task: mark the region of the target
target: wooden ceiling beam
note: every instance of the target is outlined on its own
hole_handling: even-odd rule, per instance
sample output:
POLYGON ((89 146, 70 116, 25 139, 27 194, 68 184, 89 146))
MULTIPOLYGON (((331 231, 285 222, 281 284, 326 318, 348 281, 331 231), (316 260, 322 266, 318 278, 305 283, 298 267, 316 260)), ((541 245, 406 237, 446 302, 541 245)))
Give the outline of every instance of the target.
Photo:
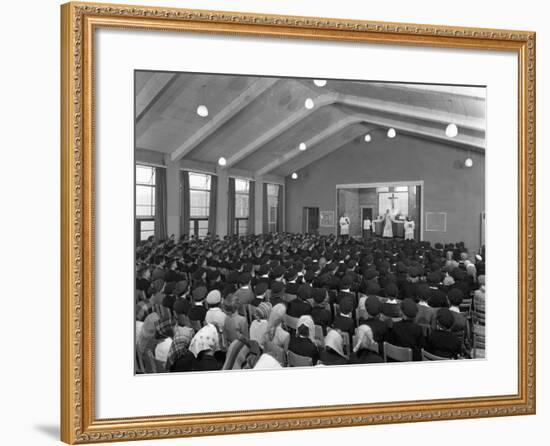
POLYGON ((203 141, 219 129, 224 124, 268 90, 277 82, 277 78, 260 78, 253 83, 246 89, 242 92, 203 126, 192 135, 181 145, 172 152, 171 156, 172 162, 178 161, 189 153, 203 141))

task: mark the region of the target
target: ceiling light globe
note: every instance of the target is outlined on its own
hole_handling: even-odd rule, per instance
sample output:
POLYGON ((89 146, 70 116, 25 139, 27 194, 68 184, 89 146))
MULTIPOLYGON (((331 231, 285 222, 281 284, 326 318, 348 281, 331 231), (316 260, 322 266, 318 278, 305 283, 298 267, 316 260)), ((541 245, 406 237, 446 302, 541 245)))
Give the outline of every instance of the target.
POLYGON ((196 113, 201 117, 207 117, 209 113, 208 108, 204 105, 199 105, 197 108, 196 113))
POLYGON ((294 181, 295 180, 298 178, 298 174, 295 172, 294 171, 291 175, 291 177, 294 181))
POLYGON ((389 138, 394 138, 396 135, 396 130, 393 128, 389 128, 387 132, 388 139, 389 138))
POLYGON ((313 82, 317 87, 322 87, 326 86, 327 82, 326 80, 314 79, 313 82))
POLYGON ((307 98, 305 101, 305 105, 306 109, 313 109, 314 105, 314 101, 310 98, 307 98))
POLYGON ((303 142, 301 142, 298 147, 300 151, 305 151, 307 148, 306 144, 303 142))
POLYGON ((371 142, 372 138, 371 135, 367 133, 364 137, 364 141, 367 142, 371 142))
POLYGON ((223 166, 221 167, 226 166, 227 162, 226 158, 222 157, 221 156, 218 160, 218 165, 223 166))
POLYGON ((445 132, 447 137, 452 138, 456 137, 458 134, 458 127, 453 123, 451 123, 447 125, 445 132))
POLYGON ((464 163, 464 164, 467 168, 471 168, 473 165, 473 160, 471 158, 467 158, 464 163))

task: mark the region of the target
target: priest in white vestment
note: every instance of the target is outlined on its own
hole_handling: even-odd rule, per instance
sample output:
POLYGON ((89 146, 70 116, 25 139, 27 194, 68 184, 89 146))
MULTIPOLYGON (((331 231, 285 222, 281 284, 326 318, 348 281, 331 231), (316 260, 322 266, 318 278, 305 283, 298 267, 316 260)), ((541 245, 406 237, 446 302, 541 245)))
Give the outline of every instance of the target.
POLYGON ((407 240, 413 240, 414 238, 415 221, 410 220, 410 217, 407 217, 406 221, 404 224, 404 239, 407 240))
POLYGON ((349 235, 349 230, 350 222, 349 217, 345 214, 343 214, 339 221, 340 229, 340 235, 348 237, 349 235))
POLYGON ((383 217, 384 227, 382 236, 386 238, 393 238, 393 231, 392 224, 394 221, 389 209, 388 209, 383 217))

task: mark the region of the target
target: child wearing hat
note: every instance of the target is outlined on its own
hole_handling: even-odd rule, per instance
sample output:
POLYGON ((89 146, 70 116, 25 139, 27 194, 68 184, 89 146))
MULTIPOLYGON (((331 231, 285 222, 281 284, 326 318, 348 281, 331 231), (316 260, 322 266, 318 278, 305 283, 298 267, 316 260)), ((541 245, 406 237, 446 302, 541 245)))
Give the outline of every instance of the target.
POLYGON ((228 345, 234 340, 240 337, 249 338, 249 332, 247 319, 239 313, 240 302, 238 297, 235 293, 232 297, 226 299, 225 306, 225 310, 227 314, 227 318, 225 319, 224 330, 223 330, 227 344, 228 345))
POLYGON ((311 316, 313 320, 315 325, 321 326, 323 330, 323 335, 325 336, 327 332, 327 328, 332 324, 332 314, 329 308, 327 308, 328 295, 325 288, 314 288, 312 291, 312 295, 313 305, 311 311, 311 316))
POLYGON ((267 330, 268 323, 268 319, 272 308, 270 303, 265 302, 261 302, 255 309, 253 315, 253 319, 250 325, 250 340, 258 342, 260 345, 267 330))
POLYGON ((297 297, 289 302, 287 309, 287 314, 292 317, 298 318, 302 316, 307 314, 311 314, 312 309, 311 305, 308 301, 311 296, 311 288, 308 284, 303 284, 298 286, 297 293, 297 297))
POLYGON ((333 328, 338 330, 349 335, 349 341, 351 342, 355 329, 355 323, 352 317, 353 307, 353 297, 344 297, 340 302, 338 314, 335 315, 333 324, 333 328))
POLYGON ((203 286, 199 286, 192 291, 192 296, 193 304, 190 309, 188 315, 190 321, 198 321, 202 325, 204 322, 207 310, 204 305, 204 301, 207 295, 207 289, 203 286))
POLYGON ((461 353, 461 343, 456 333, 451 330, 455 320, 451 311, 446 308, 441 308, 437 311, 436 320, 437 321, 436 330, 431 332, 427 339, 426 346, 427 351, 437 356, 449 358, 457 358, 461 353))
POLYGON ((402 347, 411 348, 413 353, 413 361, 421 361, 421 350, 425 344, 425 340, 422 328, 414 322, 418 312, 417 304, 412 299, 408 298, 401 301, 401 309, 403 316, 402 320, 394 323, 391 329, 388 337, 391 344, 402 347))
POLYGON ((206 302, 208 306, 208 310, 205 317, 205 323, 208 324, 209 323, 215 325, 218 329, 218 331, 222 331, 225 324, 225 320, 227 316, 220 307, 221 303, 221 294, 219 290, 214 289, 209 292, 206 298, 206 302))
POLYGON ((418 324, 427 326, 431 329, 435 329, 435 318, 437 310, 429 305, 428 302, 430 292, 429 288, 427 284, 419 284, 416 290, 416 296, 415 296, 418 301, 418 312, 415 321, 418 324))
POLYGON ((401 319, 401 311, 400 302, 397 297, 398 295, 398 288, 396 284, 390 282, 385 288, 385 294, 387 299, 382 305, 382 319, 387 320, 391 320, 395 323, 401 319))
POLYGON ((389 328, 387 322, 382 320, 380 317, 382 306, 380 299, 376 296, 368 296, 365 302, 365 309, 367 317, 359 320, 359 325, 366 324, 371 328, 375 342, 376 342, 381 346, 386 339, 389 328))

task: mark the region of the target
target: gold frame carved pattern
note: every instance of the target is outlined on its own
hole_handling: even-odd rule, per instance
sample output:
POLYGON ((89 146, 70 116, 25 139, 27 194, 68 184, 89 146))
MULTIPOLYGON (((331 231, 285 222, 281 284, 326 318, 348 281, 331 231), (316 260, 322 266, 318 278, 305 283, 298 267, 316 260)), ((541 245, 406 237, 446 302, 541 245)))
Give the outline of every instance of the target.
POLYGON ((84 443, 320 428, 328 427, 535 414, 535 32, 517 31, 287 16, 82 3, 68 3, 61 7, 62 128, 61 167, 61 259, 62 319, 61 360, 61 438, 68 443, 84 443), (519 197, 518 215, 519 231, 518 245, 519 263, 518 292, 518 394, 510 395, 423 401, 293 408, 214 413, 115 419, 95 419, 94 414, 93 332, 94 290, 93 106, 93 31, 102 27, 231 34, 324 40, 332 40, 510 51, 517 53, 519 70, 518 123, 519 197))

